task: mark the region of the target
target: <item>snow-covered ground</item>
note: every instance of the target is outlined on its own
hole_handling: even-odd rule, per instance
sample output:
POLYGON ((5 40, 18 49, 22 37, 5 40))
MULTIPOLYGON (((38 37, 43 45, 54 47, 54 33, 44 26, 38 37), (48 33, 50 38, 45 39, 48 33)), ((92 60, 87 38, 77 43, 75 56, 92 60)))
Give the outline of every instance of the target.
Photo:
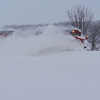
POLYGON ((37 57, 33 57, 15 56, 5 56, 1 55, 0 60, 0 100, 99 100, 100 98, 100 52, 96 52, 76 51, 68 51, 66 52, 62 52, 54 54, 37 57))
POLYGON ((99 100, 100 98, 100 56, 100 52, 84 51, 84 50, 81 45, 78 41, 74 40, 74 38, 68 35, 60 34, 62 32, 58 30, 59 29, 51 26, 44 29, 40 29, 44 32, 43 33, 36 36, 32 36, 35 34, 28 35, 29 31, 24 34, 20 32, 20 35, 18 34, 0 40, 0 93, 0 100, 99 100), (53 34, 53 33, 57 33, 58 34, 53 34), (52 28, 52 33, 51 31, 52 28))

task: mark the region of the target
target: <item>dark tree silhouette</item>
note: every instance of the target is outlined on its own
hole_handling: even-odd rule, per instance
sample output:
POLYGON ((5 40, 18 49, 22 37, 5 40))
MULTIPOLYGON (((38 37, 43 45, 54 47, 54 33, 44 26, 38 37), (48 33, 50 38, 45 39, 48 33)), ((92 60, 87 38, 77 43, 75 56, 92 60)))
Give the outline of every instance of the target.
POLYGON ((84 6, 80 4, 81 5, 75 5, 75 6, 70 8, 70 10, 67 10, 67 17, 70 22, 71 25, 77 27, 82 30, 82 32, 85 36, 87 32, 87 30, 91 22, 93 21, 94 13, 92 13, 92 12, 89 8, 84 6))

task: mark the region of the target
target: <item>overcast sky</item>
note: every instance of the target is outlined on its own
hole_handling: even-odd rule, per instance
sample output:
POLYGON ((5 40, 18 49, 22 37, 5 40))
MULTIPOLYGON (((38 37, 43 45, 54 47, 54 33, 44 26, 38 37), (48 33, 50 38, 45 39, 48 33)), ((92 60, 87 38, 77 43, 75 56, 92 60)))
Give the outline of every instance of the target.
POLYGON ((36 24, 41 23, 43 24, 48 23, 52 23, 50 24, 58 22, 65 21, 67 20, 66 15, 66 10, 70 8, 70 6, 73 6, 77 4, 82 4, 86 6, 90 6, 89 7, 92 11, 93 12, 95 13, 95 20, 99 20, 100 18, 100 0, 0 0, 0 26, 6 25, 10 25, 14 24, 18 25, 27 24, 36 24))

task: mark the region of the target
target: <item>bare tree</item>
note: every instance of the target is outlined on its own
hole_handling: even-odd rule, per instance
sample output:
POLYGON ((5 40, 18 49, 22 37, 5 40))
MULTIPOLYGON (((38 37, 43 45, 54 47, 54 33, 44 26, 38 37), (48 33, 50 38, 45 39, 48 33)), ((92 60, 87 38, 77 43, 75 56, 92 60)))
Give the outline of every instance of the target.
POLYGON ((92 13, 92 12, 89 8, 84 6, 80 4, 81 5, 77 5, 75 6, 70 8, 70 10, 67 10, 67 17, 71 24, 73 26, 77 27, 82 30, 82 33, 86 35, 87 30, 89 25, 93 19, 94 15, 94 13, 92 13))
POLYGON ((89 35, 90 33, 89 38, 89 42, 91 45, 91 50, 93 51, 94 50, 98 50, 100 47, 99 43, 100 45, 100 25, 94 25, 94 24, 90 26, 89 29, 89 35))

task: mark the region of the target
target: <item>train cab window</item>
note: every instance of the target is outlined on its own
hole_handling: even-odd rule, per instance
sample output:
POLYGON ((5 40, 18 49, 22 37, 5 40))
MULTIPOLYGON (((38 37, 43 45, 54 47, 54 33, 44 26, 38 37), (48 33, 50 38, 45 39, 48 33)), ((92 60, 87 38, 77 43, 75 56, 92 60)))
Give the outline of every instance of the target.
POLYGON ((81 36, 81 33, 79 31, 77 34, 76 32, 76 36, 79 35, 77 36, 81 36))

